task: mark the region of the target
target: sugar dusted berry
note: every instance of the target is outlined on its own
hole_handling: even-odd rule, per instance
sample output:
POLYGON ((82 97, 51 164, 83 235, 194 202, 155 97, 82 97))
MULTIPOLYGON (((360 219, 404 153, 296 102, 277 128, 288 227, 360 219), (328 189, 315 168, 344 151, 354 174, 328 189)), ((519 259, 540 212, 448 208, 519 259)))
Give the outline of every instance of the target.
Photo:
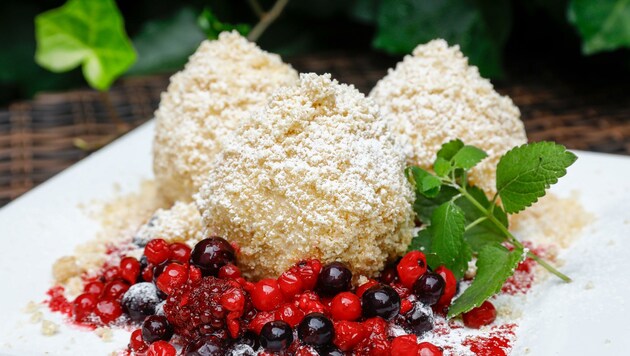
POLYGON ((159 340, 166 341, 170 340, 173 334, 173 329, 166 318, 163 316, 153 315, 146 318, 142 325, 142 332, 143 340, 149 343, 152 343, 159 340))
POLYGON ((225 265, 231 263, 233 264, 236 261, 234 247, 226 240, 220 237, 211 237, 202 240, 197 243, 191 253, 190 263, 198 267, 202 272, 204 276, 217 276, 220 268, 225 265))
POLYGON ((361 303, 361 299, 356 295, 350 292, 342 292, 337 295, 332 299, 330 308, 333 319, 338 320, 347 320, 351 321, 356 320, 361 317, 362 312, 361 303))
POLYGON ((154 284, 146 282, 142 282, 132 285, 125 293, 121 302, 123 309, 133 321, 143 321, 148 316, 155 314, 156 307, 161 301, 157 289, 154 284))
POLYGON ((352 278, 352 273, 347 266, 339 262, 333 262, 323 267, 319 274, 316 287, 321 294, 327 296, 333 296, 339 293, 350 290, 352 278))
POLYGON ((465 313, 463 313, 462 317, 464 324, 468 327, 477 329, 489 324, 493 322, 496 318, 496 310, 493 304, 488 301, 486 301, 479 306, 465 313))
POLYGON ((420 336, 429 331, 433 329, 433 321, 434 323, 433 315, 431 309, 427 306, 425 306, 420 303, 416 303, 413 307, 408 313, 404 315, 404 323, 405 328, 416 335, 420 336))
POLYGON ((94 294, 89 293, 85 293, 76 297, 73 303, 73 308, 74 316, 76 321, 84 321, 94 310, 98 301, 98 296, 94 294))
POLYGON ((411 251, 406 254, 401 260, 396 267, 400 281, 406 288, 411 288, 419 277, 423 275, 427 270, 426 257, 422 252, 418 251, 411 251))
POLYGON ((413 285, 413 293, 415 294, 419 301, 427 305, 431 306, 437 303, 443 293, 445 285, 445 281, 439 274, 432 272, 427 272, 418 279, 413 285))
POLYGON ((161 263, 166 261, 170 256, 171 252, 168 244, 165 240, 161 239, 153 239, 147 243, 144 250, 144 254, 146 257, 148 262, 152 264, 157 265, 161 263))
POLYGON ((380 317, 386 320, 390 320, 399 314, 401 299, 397 292, 392 288, 388 286, 375 286, 363 293, 362 300, 362 306, 363 316, 367 318, 380 317))
POLYGON ((260 344, 266 351, 279 352, 287 349, 293 341, 293 331, 288 323, 281 321, 272 321, 264 325, 260 333, 260 344))
POLYGON ((306 344, 319 348, 323 347, 331 343, 334 337, 334 330, 333 323, 324 315, 320 313, 313 313, 306 315, 299 325, 297 330, 299 339, 306 344))

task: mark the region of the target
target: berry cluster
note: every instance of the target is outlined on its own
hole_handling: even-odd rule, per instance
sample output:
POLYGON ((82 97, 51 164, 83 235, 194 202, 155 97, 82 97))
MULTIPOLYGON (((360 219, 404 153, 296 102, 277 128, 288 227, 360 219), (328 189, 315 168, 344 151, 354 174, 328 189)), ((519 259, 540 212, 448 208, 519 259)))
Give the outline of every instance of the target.
MULTIPOLYGON (((211 237, 198 242, 193 249, 182 243, 168 243, 161 239, 149 240, 140 259, 123 257, 118 265, 106 267, 100 277, 85 284, 84 292, 74 300, 74 318, 79 322, 88 320, 105 324, 126 320, 142 324, 131 336, 129 350, 131 354, 175 356, 179 347, 184 355, 222 355, 234 350, 260 351, 264 354, 319 355, 442 355, 441 348, 426 342, 418 342, 418 337, 432 329, 434 313, 445 313, 457 292, 458 283, 452 272, 443 266, 431 271, 422 252, 412 251, 382 273, 379 280, 372 279, 353 290, 351 271, 342 263, 336 262, 325 265, 314 259, 301 261, 275 279, 270 278, 252 282, 245 279, 236 265, 236 249, 221 237, 211 237), (393 337, 392 329, 404 330, 406 335, 393 337)), ((462 316, 466 326, 478 328, 495 320, 496 312, 491 303, 487 302, 462 316)))

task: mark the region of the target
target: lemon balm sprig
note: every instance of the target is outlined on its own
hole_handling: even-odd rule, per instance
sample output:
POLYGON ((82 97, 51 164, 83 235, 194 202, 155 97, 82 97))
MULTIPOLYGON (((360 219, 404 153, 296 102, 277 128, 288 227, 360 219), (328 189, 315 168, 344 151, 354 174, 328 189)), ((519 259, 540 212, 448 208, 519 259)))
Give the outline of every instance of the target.
POLYGON ((407 168, 406 174, 416 191, 415 211, 425 226, 413 240, 409 248, 425 251, 429 265, 434 268, 442 264, 452 270, 457 277, 461 278, 467 269, 470 261, 476 256, 477 274, 470 287, 454 302, 449 311, 450 318, 478 306, 500 290, 505 281, 512 275, 517 265, 527 256, 564 281, 571 282, 570 278, 541 258, 528 250, 509 230, 507 216, 524 210, 545 195, 547 189, 566 173, 566 169, 575 162, 576 156, 563 146, 549 142, 531 143, 514 148, 501 157, 496 170, 496 193, 490 201, 484 191, 468 182, 469 171, 487 156, 485 152, 473 146, 466 145, 460 140, 454 140, 444 144, 437 154, 432 174, 416 166, 407 168), (513 249, 504 248, 503 243, 508 243, 513 249))

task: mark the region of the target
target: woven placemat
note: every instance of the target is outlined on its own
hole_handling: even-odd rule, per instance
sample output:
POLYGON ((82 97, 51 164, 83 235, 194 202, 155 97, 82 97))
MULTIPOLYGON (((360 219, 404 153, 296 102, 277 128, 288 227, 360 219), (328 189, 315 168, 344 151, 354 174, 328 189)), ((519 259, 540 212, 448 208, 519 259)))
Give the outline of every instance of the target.
MULTIPOLYGON (((34 100, 15 103, 0 112, 0 207, 107 143, 119 133, 134 128, 151 118, 159 102, 159 94, 168 86, 168 75, 120 80, 107 94, 86 89, 63 93, 40 94, 34 100)), ((601 85, 569 85, 555 78, 538 78, 526 75, 517 75, 508 82, 496 84, 501 93, 509 95, 520 108, 529 137, 532 141, 553 140, 572 148, 612 153, 630 154, 630 104, 628 100, 630 82, 601 85)), ((330 73, 341 82, 353 84, 366 94, 397 60, 375 54, 349 53, 344 52, 294 58, 289 60, 300 72, 330 73)))

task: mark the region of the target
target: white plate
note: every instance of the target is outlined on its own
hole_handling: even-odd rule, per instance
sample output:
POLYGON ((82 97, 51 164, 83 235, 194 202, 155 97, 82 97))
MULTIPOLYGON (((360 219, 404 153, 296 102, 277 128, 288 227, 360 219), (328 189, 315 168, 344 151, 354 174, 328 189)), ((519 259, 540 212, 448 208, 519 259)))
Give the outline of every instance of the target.
MULTIPOLYGON (((105 343, 93 333, 62 325, 59 335, 45 337, 40 333, 41 324, 29 324, 29 316, 21 311, 29 300, 41 301, 51 282, 50 266, 60 256, 70 254, 76 245, 92 239, 99 226, 79 209, 78 204, 111 197, 117 183, 124 193, 137 190, 142 179, 151 178, 151 144, 153 123, 148 123, 58 175, 0 210, 0 284, 0 353, 14 355, 66 355, 105 354, 125 347, 128 341, 128 331, 115 330, 113 342, 105 343)), ((562 270, 575 279, 571 286, 550 279, 537 285, 528 297, 517 334, 517 340, 513 354, 550 355, 623 355, 630 350, 628 299, 630 292, 628 273, 630 267, 630 158, 577 151, 579 159, 553 191, 564 197, 577 190, 585 207, 598 216, 577 242, 560 256, 567 261, 562 270)), ((61 316, 47 313, 46 318, 62 324, 61 316)))

